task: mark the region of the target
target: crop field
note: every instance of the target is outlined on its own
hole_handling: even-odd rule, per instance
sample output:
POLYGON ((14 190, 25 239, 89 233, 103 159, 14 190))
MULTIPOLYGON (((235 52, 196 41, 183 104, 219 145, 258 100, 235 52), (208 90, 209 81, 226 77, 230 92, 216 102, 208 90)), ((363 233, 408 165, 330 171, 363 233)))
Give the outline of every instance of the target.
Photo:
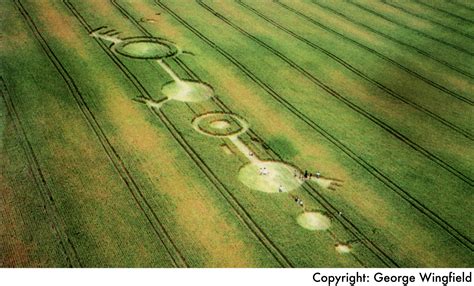
POLYGON ((0 47, 0 267, 474 267, 474 1, 465 0, 336 0, 258 0, 199 0, 195 1, 151 0, 1 0, 0 47))

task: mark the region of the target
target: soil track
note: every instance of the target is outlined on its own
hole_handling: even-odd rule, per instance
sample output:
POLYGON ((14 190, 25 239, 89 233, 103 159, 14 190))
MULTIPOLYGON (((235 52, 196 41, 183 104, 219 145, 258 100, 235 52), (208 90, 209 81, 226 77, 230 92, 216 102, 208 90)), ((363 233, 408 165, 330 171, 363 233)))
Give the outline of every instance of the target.
POLYGON ((387 187, 405 200, 412 206, 423 214, 453 237, 460 243, 471 250, 474 250, 474 248, 472 240, 452 226, 438 215, 412 196, 392 180, 374 166, 367 162, 359 155, 354 152, 348 147, 301 112, 277 93, 267 84, 253 74, 247 67, 242 64, 231 55, 209 39, 188 23, 162 2, 155 0, 155 3, 207 44, 227 59, 245 74, 249 78, 258 85, 277 101, 298 118, 334 145, 340 150, 387 187))

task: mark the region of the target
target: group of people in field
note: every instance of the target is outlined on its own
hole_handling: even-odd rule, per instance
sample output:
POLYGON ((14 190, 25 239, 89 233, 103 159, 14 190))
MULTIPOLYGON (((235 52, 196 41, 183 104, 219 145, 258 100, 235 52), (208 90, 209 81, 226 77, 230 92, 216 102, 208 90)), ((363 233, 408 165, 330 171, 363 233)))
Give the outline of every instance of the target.
MULTIPOLYGON (((303 174, 297 171, 295 171, 294 175, 295 177, 299 177, 300 180, 304 180, 311 179, 313 176, 318 179, 322 176, 321 175, 320 171, 318 171, 314 174, 307 171, 306 169, 303 174)), ((259 175, 261 175, 265 176, 269 174, 269 170, 265 167, 260 167, 258 173, 259 171, 259 175)), ((297 197, 295 197, 295 202, 299 205, 303 207, 303 201, 297 197)), ((278 192, 281 193, 285 191, 284 187, 281 185, 279 185, 278 192)), ((253 153, 251 153, 252 157, 253 153)))
POLYGON ((296 196, 295 195, 294 199, 296 203, 300 206, 304 208, 304 205, 303 200, 296 196))
POLYGON ((261 168, 259 170, 259 175, 267 175, 269 174, 269 170, 265 167, 261 168))
POLYGON ((307 171, 306 169, 304 173, 300 173, 297 171, 296 170, 294 176, 297 177, 299 177, 300 180, 304 180, 311 179, 313 177, 317 178, 318 180, 321 176, 320 170, 313 174, 307 171))

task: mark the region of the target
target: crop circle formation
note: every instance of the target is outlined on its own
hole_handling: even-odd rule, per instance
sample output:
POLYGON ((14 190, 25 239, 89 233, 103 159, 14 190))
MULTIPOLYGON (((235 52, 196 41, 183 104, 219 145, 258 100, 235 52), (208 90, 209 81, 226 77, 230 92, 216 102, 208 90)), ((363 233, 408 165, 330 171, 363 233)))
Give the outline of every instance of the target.
POLYGON ((132 38, 130 39, 126 39, 123 41, 114 45, 112 49, 121 55, 133 58, 140 59, 161 59, 172 56, 176 55, 178 51, 175 46, 167 42, 154 38, 132 38))
POLYGON ((178 101, 187 102, 198 102, 205 101, 211 98, 214 94, 213 89, 208 85, 200 82, 192 81, 185 81, 181 80, 179 81, 173 81, 166 84, 162 87, 162 93, 170 99, 178 101))
POLYGON ((309 230, 327 230, 331 225, 331 221, 329 217, 320 212, 304 212, 297 217, 297 221, 300 226, 309 230))
POLYGON ((248 129, 247 124, 244 119, 243 119, 237 115, 233 114, 217 112, 213 112, 202 115, 198 117, 193 120, 193 127, 199 132, 206 135, 216 137, 224 137, 237 136, 243 133, 248 129))
POLYGON ((252 162, 243 166, 239 171, 238 178, 242 183, 251 189, 268 193, 281 193, 293 191, 303 183, 295 174, 299 174, 299 171, 295 167, 281 162, 271 161, 258 161, 256 162, 252 162))

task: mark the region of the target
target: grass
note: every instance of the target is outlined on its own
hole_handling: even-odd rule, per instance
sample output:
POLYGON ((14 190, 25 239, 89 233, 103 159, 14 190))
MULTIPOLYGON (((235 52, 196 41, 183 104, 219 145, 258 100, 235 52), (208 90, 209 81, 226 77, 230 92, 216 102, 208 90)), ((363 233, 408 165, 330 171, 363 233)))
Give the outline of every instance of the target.
MULTIPOLYGON (((1 207, 0 266, 5 267, 39 266, 196 267, 472 267, 472 207, 464 203, 472 199, 472 114, 470 104, 473 88, 471 57, 458 49, 474 45, 471 38, 410 14, 394 17, 394 7, 363 1, 359 5, 379 13, 383 18, 344 1, 258 2, 194 2, 184 5, 171 1, 56 1, 43 4, 25 0, 5 3, 2 30, 9 45, 0 44, 4 87, 1 104, 1 207), (337 181, 339 185, 333 191, 309 180, 289 193, 274 194, 252 190, 248 185, 257 184, 256 189, 279 189, 274 180, 262 181, 255 168, 243 168, 250 161, 229 138, 205 136, 193 129, 193 119, 211 112, 234 113, 249 123, 249 129, 238 137, 260 160, 284 162, 337 181), (185 53, 158 61, 129 58, 109 50, 110 43, 88 35, 91 30, 105 25, 120 32, 120 38, 165 38, 185 53), (206 83, 176 97, 180 90, 174 75, 186 83, 206 83), (170 97, 159 109, 137 102, 137 98, 161 100, 170 97), (306 210, 325 216, 305 216, 293 198, 303 199, 306 210), (312 228, 326 226, 331 220, 328 230, 310 231, 299 224, 312 228)), ((435 9, 421 9, 422 4, 397 3, 453 28, 461 19, 435 9)), ((123 46, 125 53, 156 58, 170 50, 140 41, 123 46)), ((201 121, 202 127, 217 134, 237 128, 230 115, 201 121)), ((442 2, 430 4, 467 18, 467 10, 442 2)), ((470 33, 470 28, 461 25, 462 33, 470 33)), ((293 172, 282 179, 294 180, 293 172)))

